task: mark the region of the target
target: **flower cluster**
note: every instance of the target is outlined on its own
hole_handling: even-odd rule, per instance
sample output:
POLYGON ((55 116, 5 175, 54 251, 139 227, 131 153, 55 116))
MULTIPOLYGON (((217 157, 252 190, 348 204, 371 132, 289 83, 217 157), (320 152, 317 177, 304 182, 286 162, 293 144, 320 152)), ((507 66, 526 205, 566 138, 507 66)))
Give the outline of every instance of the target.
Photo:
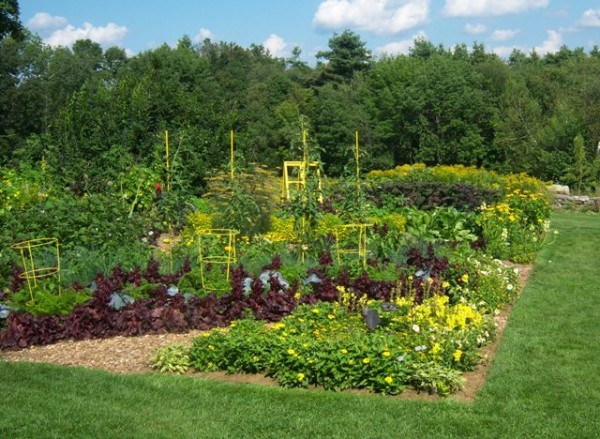
POLYGON ((283 218, 273 215, 270 217, 271 227, 268 233, 264 234, 264 238, 268 241, 274 243, 296 243, 300 242, 294 227, 294 218, 291 217, 283 218))
POLYGON ((516 188, 506 196, 504 201, 490 206, 482 206, 481 213, 478 221, 482 229, 487 245, 488 252, 496 257, 503 259, 509 259, 519 262, 528 262, 532 260, 536 252, 540 249, 549 226, 550 204, 545 194, 532 192, 516 188))
POLYGON ((43 177, 41 173, 31 170, 24 172, 6 168, 0 168, 0 214, 25 207, 26 205, 42 201, 47 198, 48 194, 43 187, 43 177))

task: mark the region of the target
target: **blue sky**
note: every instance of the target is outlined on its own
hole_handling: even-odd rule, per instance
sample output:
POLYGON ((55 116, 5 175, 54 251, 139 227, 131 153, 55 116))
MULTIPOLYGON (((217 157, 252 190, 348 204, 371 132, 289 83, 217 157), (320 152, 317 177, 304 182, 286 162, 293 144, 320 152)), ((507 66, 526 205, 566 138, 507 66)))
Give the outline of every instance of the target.
POLYGON ((217 0, 20 0, 21 20, 27 27, 41 36, 47 44, 69 46, 77 39, 88 38, 99 43, 105 48, 114 45, 124 48, 130 55, 158 47, 164 43, 173 45, 185 34, 197 42, 207 37, 214 41, 234 42, 245 47, 253 43, 263 45, 275 56, 288 56, 295 45, 302 49, 302 58, 313 65, 317 51, 325 49, 333 33, 349 29, 358 33, 375 55, 407 53, 415 38, 424 38, 437 45, 441 43, 447 48, 464 42, 469 48, 474 42, 483 43, 487 49, 506 57, 515 47, 528 54, 533 48, 540 54, 555 52, 563 45, 573 48, 582 46, 587 52, 595 45, 600 45, 600 0, 217 0))

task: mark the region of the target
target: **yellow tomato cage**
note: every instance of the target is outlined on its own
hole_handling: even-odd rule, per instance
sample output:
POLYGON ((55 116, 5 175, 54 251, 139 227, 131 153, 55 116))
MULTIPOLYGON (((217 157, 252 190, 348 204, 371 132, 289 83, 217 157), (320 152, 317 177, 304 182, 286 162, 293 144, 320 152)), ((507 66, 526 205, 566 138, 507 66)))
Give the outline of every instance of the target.
POLYGON ((61 295, 60 278, 60 259, 59 244, 57 238, 39 238, 25 241, 14 244, 12 248, 19 252, 24 270, 19 276, 22 279, 26 279, 31 299, 33 302, 33 288, 37 286, 38 280, 56 275, 58 279, 58 294, 61 295))
POLYGON ((367 242, 367 229, 373 225, 371 224, 359 223, 361 224, 350 224, 338 226, 335 228, 334 233, 336 240, 336 252, 338 264, 341 264, 343 255, 356 255, 363 265, 366 266, 366 259, 368 251, 367 242))
POLYGON ((202 287, 206 289, 221 290, 226 289, 208 281, 205 274, 209 265, 225 266, 226 276, 228 282, 230 278, 231 267, 237 262, 236 246, 236 237, 240 232, 232 229, 206 229, 199 233, 198 238, 200 273, 202 287))

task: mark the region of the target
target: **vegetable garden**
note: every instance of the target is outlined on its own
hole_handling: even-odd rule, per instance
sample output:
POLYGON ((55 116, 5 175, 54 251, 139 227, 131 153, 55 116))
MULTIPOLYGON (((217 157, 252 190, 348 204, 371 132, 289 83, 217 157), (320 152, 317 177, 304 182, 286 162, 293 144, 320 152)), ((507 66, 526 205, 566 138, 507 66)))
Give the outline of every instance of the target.
POLYGON ((191 347, 172 346, 157 352, 152 366, 163 371, 184 372, 189 369, 270 375, 285 387, 321 386, 333 390, 360 388, 397 395, 408 387, 446 396, 462 386, 461 372, 473 369, 480 360, 480 348, 495 337, 495 314, 518 296, 517 272, 505 261, 531 262, 549 234, 550 201, 543 182, 523 174, 502 175, 474 167, 406 165, 383 171, 360 172, 358 137, 356 143, 355 172, 343 179, 326 179, 304 137, 301 162, 276 173, 255 164, 234 164, 232 136, 230 167, 214 173, 202 197, 179 196, 175 183, 180 176, 170 175, 168 144, 165 170, 134 168, 103 194, 76 195, 53 188, 43 168, 19 172, 2 169, 0 258, 4 282, 0 300, 0 348, 17 349, 60 341, 206 329, 191 347))

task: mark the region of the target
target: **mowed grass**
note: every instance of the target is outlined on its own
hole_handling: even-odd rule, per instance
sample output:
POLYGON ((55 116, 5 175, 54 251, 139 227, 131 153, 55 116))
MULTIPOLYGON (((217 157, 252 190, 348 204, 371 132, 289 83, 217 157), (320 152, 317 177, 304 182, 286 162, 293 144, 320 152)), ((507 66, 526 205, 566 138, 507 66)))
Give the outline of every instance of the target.
POLYGON ((296 390, 215 382, 195 378, 158 375, 126 376, 66 367, 0 362, 0 438, 7 438, 321 438, 600 438, 600 247, 600 216, 570 213, 555 213, 551 220, 560 233, 540 252, 526 290, 514 308, 484 388, 473 403, 462 403, 449 398, 430 402, 372 395, 296 390))

